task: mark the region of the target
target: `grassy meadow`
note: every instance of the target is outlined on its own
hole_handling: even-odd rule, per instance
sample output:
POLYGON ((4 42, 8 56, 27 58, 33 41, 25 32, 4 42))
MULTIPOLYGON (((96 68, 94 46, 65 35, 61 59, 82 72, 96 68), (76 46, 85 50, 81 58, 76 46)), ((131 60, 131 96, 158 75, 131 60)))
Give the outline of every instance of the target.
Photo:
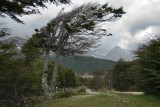
POLYGON ((37 107, 160 107, 160 97, 158 97, 150 95, 144 95, 146 94, 141 95, 137 95, 121 93, 110 92, 108 93, 103 93, 95 95, 81 95, 73 96, 69 98, 65 98, 57 99, 53 101, 47 102, 42 103, 36 106, 37 107))

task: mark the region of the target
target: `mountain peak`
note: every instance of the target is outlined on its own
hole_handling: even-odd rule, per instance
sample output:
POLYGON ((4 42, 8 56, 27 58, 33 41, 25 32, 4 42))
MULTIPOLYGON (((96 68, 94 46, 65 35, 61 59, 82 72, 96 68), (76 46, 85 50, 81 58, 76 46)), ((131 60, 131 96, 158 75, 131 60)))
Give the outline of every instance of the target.
POLYGON ((119 46, 115 46, 112 50, 114 50, 118 49, 125 50, 123 48, 119 46))
POLYGON ((10 37, 1 41, 0 42, 1 43, 12 43, 16 44, 17 47, 22 47, 23 45, 26 41, 27 40, 20 37, 16 36, 13 37, 10 37))
POLYGON ((129 61, 133 60, 133 55, 134 57, 133 53, 127 50, 126 50, 119 46, 116 46, 110 51, 109 52, 106 56, 105 55, 106 59, 107 59, 115 61, 117 61, 121 58, 126 59, 124 60, 129 61))
POLYGON ((116 46, 113 48, 122 48, 120 46, 116 46))

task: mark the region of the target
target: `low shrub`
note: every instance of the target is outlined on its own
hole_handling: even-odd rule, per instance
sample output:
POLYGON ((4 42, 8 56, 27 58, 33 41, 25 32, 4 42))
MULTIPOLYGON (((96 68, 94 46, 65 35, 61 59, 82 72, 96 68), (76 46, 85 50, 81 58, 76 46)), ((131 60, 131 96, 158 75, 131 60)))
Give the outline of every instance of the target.
POLYGON ((76 94, 75 93, 73 90, 69 89, 67 89, 67 90, 55 93, 53 96, 53 99, 62 98, 68 98, 76 94))

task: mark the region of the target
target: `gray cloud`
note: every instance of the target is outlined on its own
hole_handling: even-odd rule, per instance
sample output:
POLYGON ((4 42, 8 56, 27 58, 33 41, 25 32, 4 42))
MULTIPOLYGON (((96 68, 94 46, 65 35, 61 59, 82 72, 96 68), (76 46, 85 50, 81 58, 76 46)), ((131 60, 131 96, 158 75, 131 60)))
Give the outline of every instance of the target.
MULTIPOLYGON (((154 34, 159 34, 160 28, 160 0, 107 0, 110 3, 108 4, 114 7, 118 7, 123 6, 124 10, 127 12, 121 19, 114 22, 106 22, 103 28, 112 33, 115 36, 102 38, 101 42, 100 40, 101 46, 96 49, 97 50, 96 54, 97 53, 104 55, 115 46, 120 46, 123 48, 127 49, 132 50, 137 48, 137 44, 146 42, 144 40, 149 38, 147 34, 147 33, 154 34)), ((34 29, 37 28, 41 28, 41 27, 46 25, 47 22, 57 15, 57 14, 61 9, 63 7, 65 8, 65 12, 73 8, 72 7, 92 1, 93 2, 107 3, 106 2, 106 0, 83 0, 78 1, 76 0, 72 0, 74 4, 68 5, 64 5, 58 6, 52 5, 48 5, 48 9, 41 9, 42 15, 35 15, 25 16, 21 18, 26 24, 25 25, 19 24, 18 24, 10 19, 9 18, 5 19, 0 19, 0 21, 2 21, 7 22, 8 26, 12 28, 13 29, 12 34, 16 36, 22 36, 20 37, 29 36, 34 33, 34 29)))
MULTIPOLYGON (((157 30, 160 26, 160 5, 160 1, 156 0, 151 1, 149 0, 109 0, 109 3, 111 3, 111 5, 116 5, 114 6, 118 7, 122 5, 127 13, 119 20, 115 22, 111 23, 106 23, 106 29, 114 34, 113 38, 117 41, 118 38, 118 42, 116 42, 116 45, 118 45, 124 48, 132 50, 137 48, 137 44, 140 43, 144 43, 146 38, 147 40, 148 38, 147 33, 154 34, 159 34, 160 32, 157 30)), ((109 40, 107 41, 110 41, 110 38, 108 38, 109 40)))

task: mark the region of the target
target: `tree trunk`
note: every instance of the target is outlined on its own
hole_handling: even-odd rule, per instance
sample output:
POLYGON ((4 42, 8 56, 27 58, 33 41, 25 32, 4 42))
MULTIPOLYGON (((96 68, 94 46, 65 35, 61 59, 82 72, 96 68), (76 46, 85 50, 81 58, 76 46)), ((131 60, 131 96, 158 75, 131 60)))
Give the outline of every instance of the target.
POLYGON ((59 59, 60 55, 58 54, 57 53, 55 59, 54 64, 54 68, 52 78, 52 84, 51 84, 54 91, 55 91, 54 88, 55 90, 56 82, 56 78, 58 73, 58 69, 59 59))
POLYGON ((44 93, 44 95, 48 95, 49 93, 49 86, 47 82, 48 72, 48 64, 49 54, 49 50, 47 50, 46 53, 44 63, 43 69, 42 82, 42 89, 44 93))

